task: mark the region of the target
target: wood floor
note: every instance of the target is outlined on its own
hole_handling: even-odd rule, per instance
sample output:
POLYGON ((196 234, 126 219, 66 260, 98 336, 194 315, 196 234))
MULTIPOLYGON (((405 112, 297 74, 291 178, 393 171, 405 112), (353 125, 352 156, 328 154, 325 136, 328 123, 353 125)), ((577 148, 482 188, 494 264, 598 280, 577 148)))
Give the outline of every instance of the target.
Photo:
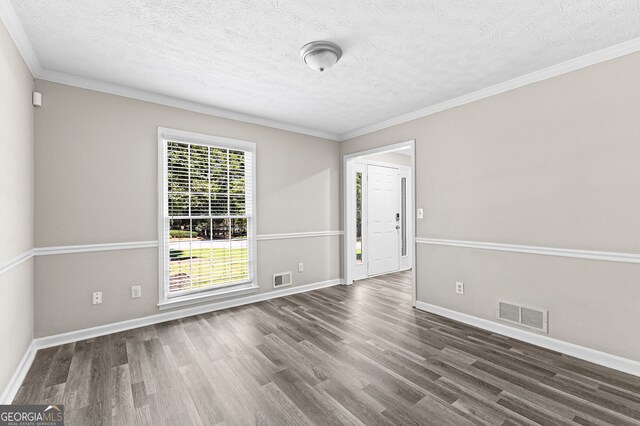
POLYGON ((410 305, 410 274, 405 272, 362 281, 348 287, 339 286, 147 327, 38 351, 34 364, 13 403, 64 403, 67 425, 115 424, 119 425, 262 424, 278 425, 327 424, 402 424, 415 425, 494 424, 542 424, 546 425, 591 424, 640 425, 640 379, 412 309, 410 305))

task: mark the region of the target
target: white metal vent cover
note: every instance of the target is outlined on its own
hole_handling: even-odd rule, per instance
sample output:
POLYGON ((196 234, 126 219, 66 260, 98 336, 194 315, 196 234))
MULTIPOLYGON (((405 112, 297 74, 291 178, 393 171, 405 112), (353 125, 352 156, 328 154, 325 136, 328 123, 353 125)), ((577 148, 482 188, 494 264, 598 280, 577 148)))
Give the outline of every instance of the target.
POLYGON ((278 288, 282 287, 289 286, 292 284, 292 272, 288 272, 274 273, 273 276, 273 288, 278 288))
POLYGON ((546 333, 548 332, 548 310, 540 308, 525 306, 509 302, 502 301, 498 301, 496 311, 497 319, 507 322, 546 333))

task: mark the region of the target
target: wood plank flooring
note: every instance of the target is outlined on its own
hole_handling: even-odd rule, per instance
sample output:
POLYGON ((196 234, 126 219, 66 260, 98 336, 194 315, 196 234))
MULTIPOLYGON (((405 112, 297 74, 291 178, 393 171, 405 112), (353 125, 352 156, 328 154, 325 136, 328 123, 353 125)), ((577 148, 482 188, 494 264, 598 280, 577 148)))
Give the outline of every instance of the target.
POLYGON ((640 425, 640 379, 410 308, 410 274, 404 272, 293 296, 174 321, 39 351, 14 403, 65 404, 67 425, 167 425, 254 424, 277 425, 331 424, 372 425, 385 424, 430 425, 482 424, 523 425, 537 424, 550 425, 640 425))

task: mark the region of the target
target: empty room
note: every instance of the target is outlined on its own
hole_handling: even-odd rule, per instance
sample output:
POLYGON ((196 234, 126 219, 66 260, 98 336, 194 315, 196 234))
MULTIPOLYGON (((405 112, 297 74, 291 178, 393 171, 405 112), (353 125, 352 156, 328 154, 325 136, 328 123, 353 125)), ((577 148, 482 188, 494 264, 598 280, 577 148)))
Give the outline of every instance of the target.
POLYGON ((640 425, 640 3, 630 0, 573 0, 454 2, 423 0, 318 1, 0 0, 0 426, 88 425, 640 425))

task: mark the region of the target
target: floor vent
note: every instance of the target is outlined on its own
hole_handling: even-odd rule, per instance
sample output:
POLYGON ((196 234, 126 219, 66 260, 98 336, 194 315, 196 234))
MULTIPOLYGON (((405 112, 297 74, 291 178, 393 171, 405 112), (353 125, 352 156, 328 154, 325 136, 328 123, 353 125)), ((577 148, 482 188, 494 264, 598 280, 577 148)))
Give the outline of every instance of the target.
POLYGON ((548 332, 548 311, 544 309, 525 306, 502 301, 498 301, 496 312, 498 319, 507 322, 546 333, 548 332))
POLYGON ((280 272, 282 273, 277 273, 273 274, 273 288, 278 288, 282 287, 289 286, 292 284, 292 273, 290 272, 280 272))

